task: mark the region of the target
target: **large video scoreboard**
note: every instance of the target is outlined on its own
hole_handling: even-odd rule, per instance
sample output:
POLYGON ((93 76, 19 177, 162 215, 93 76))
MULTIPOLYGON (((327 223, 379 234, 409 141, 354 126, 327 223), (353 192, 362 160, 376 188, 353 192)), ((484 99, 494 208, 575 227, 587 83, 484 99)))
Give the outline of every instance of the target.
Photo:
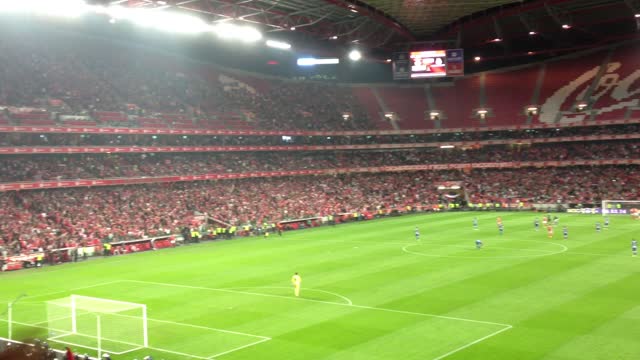
POLYGON ((402 80, 426 78, 437 77, 464 76, 464 53, 462 49, 449 49, 447 50, 434 50, 416 51, 395 53, 393 59, 393 76, 395 80, 402 80))

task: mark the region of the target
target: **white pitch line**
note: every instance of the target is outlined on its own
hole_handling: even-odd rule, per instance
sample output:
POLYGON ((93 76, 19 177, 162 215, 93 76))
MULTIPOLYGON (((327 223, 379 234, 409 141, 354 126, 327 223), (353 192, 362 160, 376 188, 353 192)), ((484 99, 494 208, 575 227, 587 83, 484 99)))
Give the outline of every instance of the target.
MULTIPOLYGON (((163 320, 151 318, 147 318, 147 321, 154 322, 165 323, 195 328, 220 332, 257 338, 262 339, 271 339, 268 337, 228 330, 197 325, 166 320, 163 320)), ((110 314, 114 316, 129 318, 141 320, 143 318, 136 316, 120 314, 110 314)), ((20 323, 14 322, 22 325, 27 325, 35 327, 51 322, 47 320, 47 321, 38 322, 32 324, 20 323)), ((59 318, 50 321, 59 321, 73 318, 69 316, 67 317, 59 318)), ((80 316, 89 315, 89 313, 85 314, 81 314, 80 316)), ((129 344, 124 342, 118 340, 118 342, 129 344)), ((116 341, 115 339, 110 341, 116 341)))
MULTIPOLYGON (((69 341, 64 340, 60 340, 51 338, 47 338, 47 340, 58 343, 63 344, 75 346, 87 349, 96 350, 97 352, 98 348, 86 345, 74 343, 69 341)), ((120 355, 139 350, 143 348, 144 347, 139 347, 124 351, 112 351, 108 350, 108 353, 116 355, 120 355)))
POLYGON ((595 253, 583 252, 579 252, 570 250, 566 253, 571 254, 586 255, 593 256, 612 257, 629 257, 632 255, 610 254, 595 253))
POLYGON ((218 288, 213 288, 197 286, 145 281, 135 280, 122 280, 132 282, 154 285, 202 290, 224 292, 267 297, 281 298, 293 301, 303 301, 350 307, 373 310, 388 312, 405 314, 438 318, 484 324, 501 326, 505 327, 507 326, 511 327, 512 325, 500 323, 485 321, 462 318, 433 314, 407 311, 384 308, 360 305, 340 303, 341 302, 333 302, 311 299, 278 295, 259 293, 218 288))
POLYGON ((509 325, 509 326, 492 333, 469 343, 453 350, 447 353, 437 357, 432 360, 440 360, 460 351, 472 346, 489 338, 497 335, 505 331, 512 329, 512 326, 509 325))
POLYGON ((261 340, 242 346, 223 352, 213 355, 207 358, 207 359, 212 360, 218 357, 237 351, 250 347, 254 346, 267 341, 271 340, 271 338, 266 338, 261 340))
MULTIPOLYGON (((346 301, 347 304, 352 305, 353 305, 353 302, 349 298, 339 294, 323 290, 311 288, 301 288, 301 290, 305 291, 320 292, 324 293, 329 294, 342 299, 346 301)), ((233 288, 224 288, 227 289, 231 290, 252 289, 291 289, 288 287, 235 287, 233 288)))
POLYGON ((209 358, 194 355, 186 353, 179 352, 165 349, 153 347, 147 347, 148 349, 157 351, 164 352, 177 355, 185 356, 198 359, 206 360, 209 358))
MULTIPOLYGON (((204 357, 186 353, 178 352, 161 348, 153 347, 147 347, 148 349, 158 351, 184 356, 205 360, 209 360, 222 355, 264 342, 271 340, 271 338, 267 337, 243 333, 207 327, 175 322, 153 319, 147 319, 150 321, 155 321, 187 326, 191 327, 218 331, 230 333, 238 335, 243 335, 261 339, 252 343, 217 354, 212 357, 204 357)), ((97 348, 87 345, 79 344, 64 340, 60 340, 60 338, 72 335, 74 335, 91 338, 98 338, 90 335, 66 333, 57 336, 46 338, 50 341, 80 347, 97 351, 97 348)), ((119 355, 145 348, 135 344, 112 339, 102 338, 105 340, 132 346, 139 346, 133 349, 121 352, 109 351, 112 354, 119 355)), ((39 326, 32 324, 17 322, 12 322, 12 323, 25 326, 43 329, 50 329, 49 327, 39 326)), ((0 320, 6 322, 6 320, 0 320)))
POLYGON ((219 332, 228 333, 236 335, 242 335, 244 336, 258 338, 262 340, 270 340, 271 338, 264 336, 257 335, 240 332, 228 330, 209 327, 203 326, 184 323, 175 322, 171 321, 148 318, 148 321, 151 321, 171 324, 184 326, 215 331, 219 332))
MULTIPOLYGON (((59 291, 47 293, 31 296, 27 295, 24 299, 30 299, 37 298, 54 295, 59 294, 66 293, 74 291, 109 285, 122 282, 122 280, 114 280, 116 281, 112 281, 100 283, 92 285, 74 288, 66 290, 59 291)), ((29 301, 21 301, 18 303, 33 303, 35 302, 29 301)))
POLYGON ((70 333, 67 333, 63 334, 50 337, 48 337, 48 340, 56 340, 56 339, 70 335, 72 334, 70 333))
MULTIPOLYGON (((52 341, 61 342, 61 341, 55 339, 62 337, 69 336, 73 335, 83 337, 94 339, 98 337, 90 335, 75 333, 67 333, 59 335, 54 337, 50 337, 47 339, 52 339, 52 341)), ((60 331, 64 331, 57 329, 53 329, 49 327, 41 326, 27 323, 12 321, 12 324, 15 324, 30 327, 41 329, 53 330, 60 331)), ((133 346, 140 346, 140 344, 130 343, 125 341, 112 339, 103 337, 100 337, 104 340, 111 341, 111 342, 123 344, 133 346)), ((9 322, 6 320, 0 319, 0 321, 9 322)), ((82 345, 76 345, 79 346, 83 346, 89 348, 89 347, 82 345)), ((77 344, 72 344, 75 345, 77 344)))

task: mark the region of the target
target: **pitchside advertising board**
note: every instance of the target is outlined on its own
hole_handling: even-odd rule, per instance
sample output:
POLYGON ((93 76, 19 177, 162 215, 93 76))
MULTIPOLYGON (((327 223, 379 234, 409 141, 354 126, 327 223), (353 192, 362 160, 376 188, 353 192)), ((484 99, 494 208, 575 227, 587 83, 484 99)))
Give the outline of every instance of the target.
POLYGON ((393 76, 395 80, 403 80, 437 77, 443 77, 464 76, 464 53, 462 49, 450 49, 448 50, 432 50, 405 52, 395 53, 393 59, 393 76))

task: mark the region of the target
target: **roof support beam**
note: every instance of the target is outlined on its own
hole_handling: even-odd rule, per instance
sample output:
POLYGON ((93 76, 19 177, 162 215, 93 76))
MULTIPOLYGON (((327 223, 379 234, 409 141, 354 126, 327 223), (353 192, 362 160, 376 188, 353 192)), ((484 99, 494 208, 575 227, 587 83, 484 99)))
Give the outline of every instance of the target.
POLYGON ((393 30, 403 37, 411 41, 415 41, 414 35, 403 25, 399 23, 385 15, 376 12, 369 9, 365 7, 352 4, 348 3, 344 0, 323 0, 326 2, 345 9, 357 11, 358 13, 367 17, 383 25, 388 28, 393 30))

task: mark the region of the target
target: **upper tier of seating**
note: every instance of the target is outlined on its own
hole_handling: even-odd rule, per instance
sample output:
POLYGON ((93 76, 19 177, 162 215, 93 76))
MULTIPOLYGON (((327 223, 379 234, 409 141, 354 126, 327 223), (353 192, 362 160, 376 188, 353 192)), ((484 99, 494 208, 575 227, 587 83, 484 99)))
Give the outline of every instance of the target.
POLYGON ((327 83, 276 80, 243 74, 153 51, 101 40, 74 37, 72 41, 59 34, 43 37, 36 33, 8 33, 0 35, 0 107, 6 108, 0 124, 36 126, 120 126, 182 129, 283 130, 369 130, 449 128, 523 124, 576 123, 587 120, 623 119, 639 115, 638 85, 640 60, 637 43, 618 45, 573 57, 512 69, 476 74, 441 84, 338 85, 327 83), (87 121, 65 119, 64 114, 85 116, 87 121), (539 109, 538 114, 529 114, 524 110, 532 104, 539 109), (438 110, 438 118, 433 120, 429 113, 438 110), (477 114, 480 109, 487 110, 483 118, 477 114), (582 104, 584 109, 576 110, 582 104))

